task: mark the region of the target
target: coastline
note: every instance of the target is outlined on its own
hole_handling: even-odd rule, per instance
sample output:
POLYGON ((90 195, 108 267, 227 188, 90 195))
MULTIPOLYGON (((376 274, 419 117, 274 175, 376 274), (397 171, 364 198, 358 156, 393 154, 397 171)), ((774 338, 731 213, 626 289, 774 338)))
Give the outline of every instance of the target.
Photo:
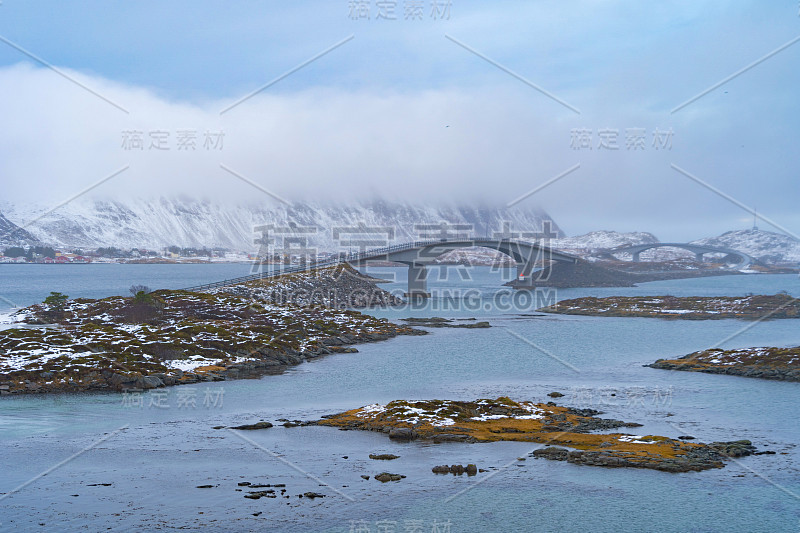
MULTIPOLYGON (((296 277, 283 276, 255 287, 233 287, 216 291, 212 294, 162 290, 132 298, 118 297, 67 300, 61 308, 39 304, 10 313, 18 326, 0 330, 0 395, 101 390, 122 391, 143 390, 183 384, 255 377, 283 372, 287 368, 324 355, 357 351, 352 345, 385 340, 401 335, 423 335, 428 332, 360 313, 323 305, 330 302, 311 299, 289 303, 282 298, 291 295, 296 277)), ((359 295, 391 296, 368 280, 357 277, 320 275, 300 280, 325 295, 360 288, 359 295)))

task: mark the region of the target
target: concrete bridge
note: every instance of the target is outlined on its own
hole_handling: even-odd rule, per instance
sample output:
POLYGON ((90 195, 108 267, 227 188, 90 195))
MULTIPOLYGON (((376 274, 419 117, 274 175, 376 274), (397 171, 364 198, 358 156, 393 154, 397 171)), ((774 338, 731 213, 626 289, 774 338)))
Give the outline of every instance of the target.
POLYGON ((427 296, 427 266, 433 265, 438 257, 453 250, 472 247, 481 247, 495 250, 511 257, 517 263, 517 288, 523 288, 527 285, 533 285, 532 273, 536 267, 544 267, 551 261, 576 263, 578 258, 534 243, 509 239, 460 239, 458 240, 441 240, 419 241, 368 251, 358 254, 344 256, 344 261, 355 267, 362 266, 371 261, 388 261, 404 264, 408 267, 408 296, 427 296))
POLYGON ((517 288, 524 288, 528 285, 533 286, 533 272, 537 267, 543 268, 553 261, 571 263, 578 263, 577 257, 534 243, 509 239, 442 239, 436 240, 417 241, 380 248, 340 255, 334 258, 286 268, 270 272, 263 272, 256 274, 188 288, 184 290, 200 291, 262 279, 267 279, 289 273, 302 272, 346 263, 356 268, 375 261, 384 261, 405 264, 408 268, 408 286, 407 295, 415 297, 429 296, 427 289, 427 267, 435 264, 436 258, 448 252, 459 249, 473 247, 482 247, 495 250, 510 256, 517 263, 517 288))
POLYGON ((669 247, 685 249, 695 253, 695 257, 698 262, 703 262, 703 255, 710 253, 717 253, 735 256, 739 258, 739 262, 731 267, 732 270, 738 270, 746 268, 752 264, 755 260, 750 256, 737 250, 698 245, 687 243, 651 243, 617 248, 611 251, 612 254, 623 253, 631 253, 633 257, 633 262, 639 262, 641 253, 650 249, 662 247, 669 247))

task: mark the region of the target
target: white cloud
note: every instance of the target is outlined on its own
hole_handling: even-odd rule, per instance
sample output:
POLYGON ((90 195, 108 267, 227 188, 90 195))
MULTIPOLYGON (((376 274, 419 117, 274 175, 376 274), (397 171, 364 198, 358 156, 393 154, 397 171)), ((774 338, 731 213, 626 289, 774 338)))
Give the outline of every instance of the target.
POLYGON ((0 113, 7 127, 0 129, 2 200, 54 205, 127 165, 131 167, 89 194, 106 197, 185 195, 223 200, 274 202, 270 197, 220 168, 221 163, 284 199, 342 200, 378 196, 424 203, 442 201, 507 203, 578 163, 582 168, 524 201, 547 209, 570 234, 603 229, 652 231, 664 239, 692 239, 737 227, 742 211, 670 169, 673 162, 735 196, 787 226, 798 225, 793 200, 778 189, 794 185, 784 161, 773 166, 774 154, 785 153, 789 139, 763 141, 762 131, 793 130, 788 123, 765 124, 759 119, 769 108, 722 113, 718 94, 681 115, 671 116, 623 94, 611 96, 603 85, 558 96, 583 108, 580 116, 509 77, 490 87, 396 91, 316 87, 288 94, 262 93, 221 115, 220 111, 236 100, 230 98, 193 103, 167 100, 147 90, 72 71, 64 72, 130 111, 128 115, 49 70, 23 64, 0 69, 0 113), (648 130, 647 149, 636 153, 625 150, 624 129, 641 126, 648 130), (594 130, 594 150, 575 150, 570 147, 570 129, 584 127, 594 130), (620 149, 613 153, 596 149, 598 128, 618 128, 620 149), (673 150, 653 150, 651 137, 653 128, 674 128, 673 150), (123 149, 123 131, 142 130, 145 140, 144 151, 123 149), (194 151, 177 150, 178 130, 196 130, 198 143, 194 151), (225 131, 222 150, 204 149, 204 131, 225 131), (168 152, 150 149, 149 131, 168 131, 168 152), (744 121, 750 129, 734 135, 730 130, 744 121), (750 150, 742 150, 732 144, 742 141, 750 150))

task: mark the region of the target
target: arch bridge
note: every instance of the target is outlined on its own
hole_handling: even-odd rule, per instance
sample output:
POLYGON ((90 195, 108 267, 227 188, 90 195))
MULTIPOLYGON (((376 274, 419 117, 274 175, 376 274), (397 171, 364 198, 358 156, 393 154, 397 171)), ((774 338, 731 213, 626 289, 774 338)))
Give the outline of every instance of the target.
POLYGON ((267 279, 289 273, 302 272, 345 263, 355 267, 363 266, 372 261, 383 261, 403 264, 408 267, 408 284, 407 295, 421 297, 429 296, 427 289, 427 267, 435 264, 438 257, 448 252, 462 248, 481 247, 495 250, 510 256, 517 264, 517 280, 514 287, 519 288, 533 287, 533 273, 536 267, 542 268, 553 262, 577 263, 579 258, 535 243, 510 239, 461 239, 453 240, 443 239, 438 240, 417 241, 380 248, 340 255, 323 261, 317 261, 269 272, 261 272, 256 274, 188 288, 184 290, 200 291, 262 279, 267 279))
POLYGON ((509 239, 463 239, 453 240, 417 241, 364 252, 353 255, 346 255, 344 261, 355 267, 362 266, 371 261, 387 261, 405 264, 408 268, 408 286, 407 295, 412 296, 427 296, 427 267, 436 263, 437 257, 454 250, 473 247, 481 247, 495 250, 511 257, 517 263, 517 281, 514 287, 523 288, 532 284, 532 273, 536 267, 544 267, 552 261, 576 263, 579 258, 535 243, 509 239))
POLYGON ((710 253, 717 253, 735 256, 739 258, 739 262, 729 268, 733 270, 738 270, 746 268, 752 264, 755 260, 749 255, 739 251, 727 248, 722 248, 691 244, 689 243, 650 243, 648 244, 636 245, 617 248, 611 251, 612 254, 623 253, 631 253, 633 257, 633 262, 640 262, 640 254, 645 251, 650 249, 664 247, 669 247, 685 249, 695 253, 695 257, 698 262, 703 262, 703 255, 710 253))

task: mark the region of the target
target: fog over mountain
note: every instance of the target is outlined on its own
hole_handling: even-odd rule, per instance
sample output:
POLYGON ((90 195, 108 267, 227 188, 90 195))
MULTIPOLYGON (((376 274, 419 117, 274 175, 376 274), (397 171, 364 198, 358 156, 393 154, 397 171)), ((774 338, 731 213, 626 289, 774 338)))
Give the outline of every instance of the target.
POLYGON ((471 205, 443 204, 417 205, 379 200, 354 202, 348 204, 299 202, 290 204, 272 202, 232 204, 178 197, 154 199, 130 199, 123 201, 107 201, 78 199, 51 213, 41 216, 42 209, 28 204, 22 206, 0 201, 0 210, 19 226, 36 219, 27 228, 34 237, 57 246, 94 248, 104 246, 158 249, 172 245, 183 247, 219 247, 242 251, 255 251, 259 247, 253 243, 260 234, 254 230, 257 226, 271 224, 281 227, 292 225, 309 230, 298 234, 320 250, 337 251, 343 246, 352 246, 352 241, 375 239, 374 247, 383 240, 389 243, 411 241, 427 236, 438 236, 439 229, 415 227, 419 225, 459 224, 467 227, 445 229, 445 234, 452 237, 468 234, 491 237, 505 228, 515 232, 541 232, 544 220, 550 221, 554 236, 564 236, 558 226, 543 210, 536 208, 475 207, 471 205), (366 227, 367 231, 355 229, 360 226, 366 227))
MULTIPOLYGON (((276 202, 229 203, 180 197, 162 197, 155 199, 128 199, 124 201, 95 200, 80 198, 48 214, 43 206, 0 202, 0 246, 47 244, 67 248, 93 248, 102 247, 163 249, 168 246, 206 248, 219 247, 238 251, 255 252, 260 248, 255 242, 263 234, 255 229, 262 225, 274 225, 270 238, 282 238, 281 233, 306 239, 308 246, 329 252, 399 243, 439 235, 441 230, 433 227, 443 223, 462 226, 445 227, 442 234, 450 238, 462 236, 493 237, 498 233, 506 233, 516 238, 543 230, 545 221, 550 222, 553 233, 550 246, 581 255, 623 246, 661 242, 650 232, 624 232, 600 230, 568 237, 544 209, 534 208, 436 204, 422 205, 377 200, 348 203, 276 202)), ((751 229, 726 232, 719 236, 696 239, 691 243, 740 250, 765 263, 800 263, 800 241, 789 236, 762 230, 751 229)), ((690 251, 667 248, 645 252, 642 257, 663 260, 694 256, 690 251)), ((497 257, 501 255, 489 250, 471 250, 451 257, 497 257)))

